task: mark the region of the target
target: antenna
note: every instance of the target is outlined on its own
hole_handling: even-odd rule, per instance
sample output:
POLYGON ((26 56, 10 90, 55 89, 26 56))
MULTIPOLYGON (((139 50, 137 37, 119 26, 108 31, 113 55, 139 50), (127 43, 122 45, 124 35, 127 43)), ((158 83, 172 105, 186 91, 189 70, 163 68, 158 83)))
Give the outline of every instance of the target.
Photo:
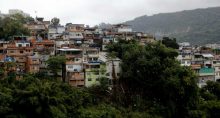
POLYGON ((37 11, 35 9, 35 15, 37 19, 37 11))

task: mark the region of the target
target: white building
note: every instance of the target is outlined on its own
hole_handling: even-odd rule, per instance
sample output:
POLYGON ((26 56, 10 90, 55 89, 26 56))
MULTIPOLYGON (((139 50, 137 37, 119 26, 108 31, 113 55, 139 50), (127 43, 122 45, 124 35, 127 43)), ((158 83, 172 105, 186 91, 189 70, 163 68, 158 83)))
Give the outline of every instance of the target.
POLYGON ((63 26, 52 26, 52 25, 48 27, 48 31, 49 29, 48 34, 48 39, 56 39, 64 34, 65 30, 65 27, 63 26))
POLYGON ((113 79, 118 79, 120 75, 121 70, 120 66, 121 60, 118 58, 109 58, 107 57, 107 53, 105 52, 100 52, 99 56, 99 60, 100 60, 106 63, 106 77, 110 80, 110 84, 113 84, 111 83, 113 79))
POLYGON ((124 24, 118 24, 116 25, 112 25, 114 26, 114 30, 119 33, 132 32, 132 28, 128 25, 124 24))

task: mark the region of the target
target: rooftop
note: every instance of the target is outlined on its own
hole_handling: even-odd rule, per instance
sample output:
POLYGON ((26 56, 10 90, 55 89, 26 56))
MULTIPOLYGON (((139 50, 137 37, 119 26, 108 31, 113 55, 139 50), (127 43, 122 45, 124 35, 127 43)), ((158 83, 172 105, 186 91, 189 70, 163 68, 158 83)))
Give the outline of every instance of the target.
POLYGON ((210 68, 204 67, 200 69, 199 72, 200 73, 207 73, 205 74, 210 73, 214 73, 215 72, 214 68, 210 68))
POLYGON ((82 51, 82 49, 71 48, 67 47, 62 47, 64 48, 58 49, 56 50, 63 51, 82 51))

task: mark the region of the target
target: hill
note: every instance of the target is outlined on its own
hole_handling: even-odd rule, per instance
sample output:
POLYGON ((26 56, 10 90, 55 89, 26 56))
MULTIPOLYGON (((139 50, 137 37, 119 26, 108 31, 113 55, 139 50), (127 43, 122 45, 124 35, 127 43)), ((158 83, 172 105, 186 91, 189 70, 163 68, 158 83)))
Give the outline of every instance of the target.
POLYGON ((172 13, 164 13, 158 14, 151 16, 144 16, 138 17, 133 20, 125 22, 127 24, 131 25, 135 32, 136 31, 141 31, 150 33, 154 34, 158 37, 167 36, 176 37, 178 42, 187 41, 192 43, 193 44, 197 44, 216 43, 220 43, 220 7, 213 7, 215 8, 198 9, 194 10, 190 10, 172 13))

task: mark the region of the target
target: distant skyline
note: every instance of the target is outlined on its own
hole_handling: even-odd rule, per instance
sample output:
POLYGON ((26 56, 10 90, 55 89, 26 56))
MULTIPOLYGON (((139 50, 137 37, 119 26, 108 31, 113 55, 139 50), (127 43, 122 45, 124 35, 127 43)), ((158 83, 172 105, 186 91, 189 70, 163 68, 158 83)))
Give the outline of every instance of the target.
POLYGON ((175 12, 185 10, 190 10, 200 8, 204 8, 220 6, 220 0, 0 0, 0 11, 7 14, 9 9, 19 9, 25 12, 25 13, 29 13, 32 17, 36 16, 45 18, 45 20, 50 20, 54 17, 58 17, 63 25, 70 22, 75 23, 80 23, 92 26, 100 24, 102 22, 114 24, 124 22, 135 18, 144 15, 151 15, 160 13, 175 12), (37 13, 34 12, 37 11, 37 13))

